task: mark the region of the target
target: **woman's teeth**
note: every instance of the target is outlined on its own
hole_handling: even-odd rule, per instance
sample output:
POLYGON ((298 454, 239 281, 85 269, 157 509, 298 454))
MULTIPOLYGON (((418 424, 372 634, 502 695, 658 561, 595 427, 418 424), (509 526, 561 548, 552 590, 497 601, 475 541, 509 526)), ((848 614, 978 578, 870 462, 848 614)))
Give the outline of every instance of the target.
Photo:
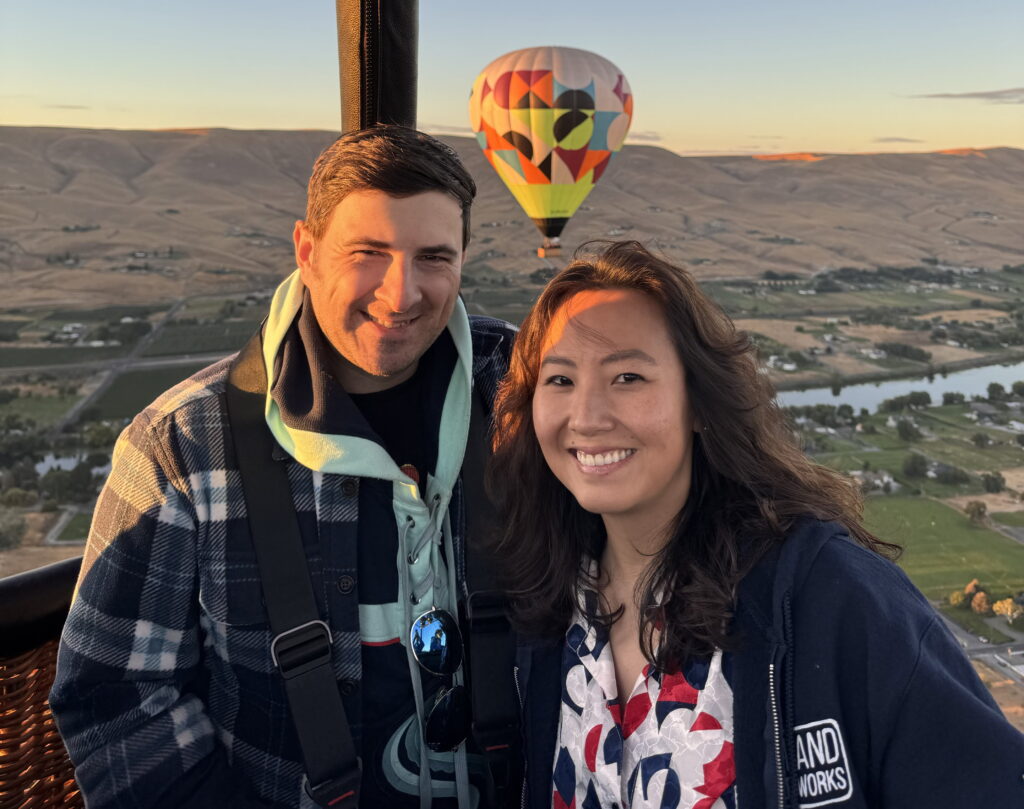
POLYGON ((628 457, 636 452, 635 448, 625 450, 616 450, 603 453, 593 454, 589 454, 576 449, 576 456, 580 463, 586 466, 603 466, 618 462, 628 457))

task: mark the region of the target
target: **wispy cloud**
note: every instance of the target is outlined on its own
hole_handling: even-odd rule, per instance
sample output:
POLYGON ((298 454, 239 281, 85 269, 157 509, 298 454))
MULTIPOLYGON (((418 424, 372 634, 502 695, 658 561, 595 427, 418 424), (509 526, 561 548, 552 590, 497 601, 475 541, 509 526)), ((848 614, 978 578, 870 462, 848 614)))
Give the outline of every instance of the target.
POLYGON ((434 134, 465 135, 474 135, 473 131, 471 127, 463 125, 435 124, 419 122, 418 126, 422 131, 434 134))
POLYGON ((912 96, 916 98, 977 100, 995 104, 1024 104, 1024 87, 1008 89, 959 93, 937 93, 912 96))
POLYGON ((632 131, 628 133, 626 140, 630 141, 659 142, 663 139, 660 134, 654 131, 632 131))
POLYGON ((47 104, 42 106, 47 109, 79 110, 84 110, 93 109, 89 106, 68 104, 47 104))
POLYGON ((878 137, 873 140, 874 143, 923 143, 923 140, 897 136, 888 136, 886 137, 878 137))

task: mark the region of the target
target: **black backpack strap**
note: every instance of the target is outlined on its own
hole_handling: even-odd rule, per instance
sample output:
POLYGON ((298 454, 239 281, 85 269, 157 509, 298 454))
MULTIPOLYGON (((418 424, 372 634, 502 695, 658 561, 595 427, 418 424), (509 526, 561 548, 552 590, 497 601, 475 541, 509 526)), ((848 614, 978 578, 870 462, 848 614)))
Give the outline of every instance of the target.
POLYGON ((472 733, 476 743, 487 759, 496 791, 487 805, 510 807, 519 805, 522 768, 520 733, 520 707, 514 675, 516 641, 508 617, 508 600, 498 578, 493 549, 500 535, 498 514, 484 487, 484 475, 490 452, 488 422, 478 388, 471 393, 471 419, 462 477, 467 535, 465 544, 467 600, 464 613, 467 636, 468 676, 472 710, 472 733))
POLYGON ((250 530, 260 571, 264 600, 274 638, 271 649, 274 663, 284 680, 287 698, 305 766, 305 788, 317 805, 352 809, 358 804, 361 770, 331 662, 332 634, 318 612, 284 464, 271 459, 275 440, 265 422, 264 411, 267 379, 263 361, 261 333, 254 335, 231 364, 226 393, 228 420, 243 486, 250 530))

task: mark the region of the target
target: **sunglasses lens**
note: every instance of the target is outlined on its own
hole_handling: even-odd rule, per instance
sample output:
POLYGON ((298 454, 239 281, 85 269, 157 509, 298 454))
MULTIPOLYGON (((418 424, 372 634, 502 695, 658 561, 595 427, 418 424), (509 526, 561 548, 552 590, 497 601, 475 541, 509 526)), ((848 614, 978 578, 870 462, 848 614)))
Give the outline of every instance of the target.
POLYGON ((441 691, 426 721, 424 736, 427 746, 435 752, 447 752, 453 750, 468 737, 470 723, 468 696, 463 686, 455 686, 454 688, 441 691))
POLYGON ((443 610, 434 609, 425 613, 415 620, 412 626, 410 636, 411 646, 415 658, 422 667, 433 674, 447 676, 457 671, 462 662, 463 652, 461 635, 456 621, 451 614, 443 610))

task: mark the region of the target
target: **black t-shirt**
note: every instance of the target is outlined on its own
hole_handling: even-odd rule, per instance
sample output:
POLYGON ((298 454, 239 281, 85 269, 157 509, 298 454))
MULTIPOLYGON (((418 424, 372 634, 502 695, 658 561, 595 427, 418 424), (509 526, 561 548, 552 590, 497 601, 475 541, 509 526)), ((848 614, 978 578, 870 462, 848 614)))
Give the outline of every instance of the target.
POLYGON ((424 438, 432 429, 436 435, 437 425, 424 424, 423 387, 424 368, 422 362, 412 377, 396 386, 382 391, 366 394, 350 395, 351 399, 396 464, 419 484, 421 497, 424 491, 427 472, 432 472, 436 464, 436 450, 432 455, 428 449, 430 442, 424 438))

